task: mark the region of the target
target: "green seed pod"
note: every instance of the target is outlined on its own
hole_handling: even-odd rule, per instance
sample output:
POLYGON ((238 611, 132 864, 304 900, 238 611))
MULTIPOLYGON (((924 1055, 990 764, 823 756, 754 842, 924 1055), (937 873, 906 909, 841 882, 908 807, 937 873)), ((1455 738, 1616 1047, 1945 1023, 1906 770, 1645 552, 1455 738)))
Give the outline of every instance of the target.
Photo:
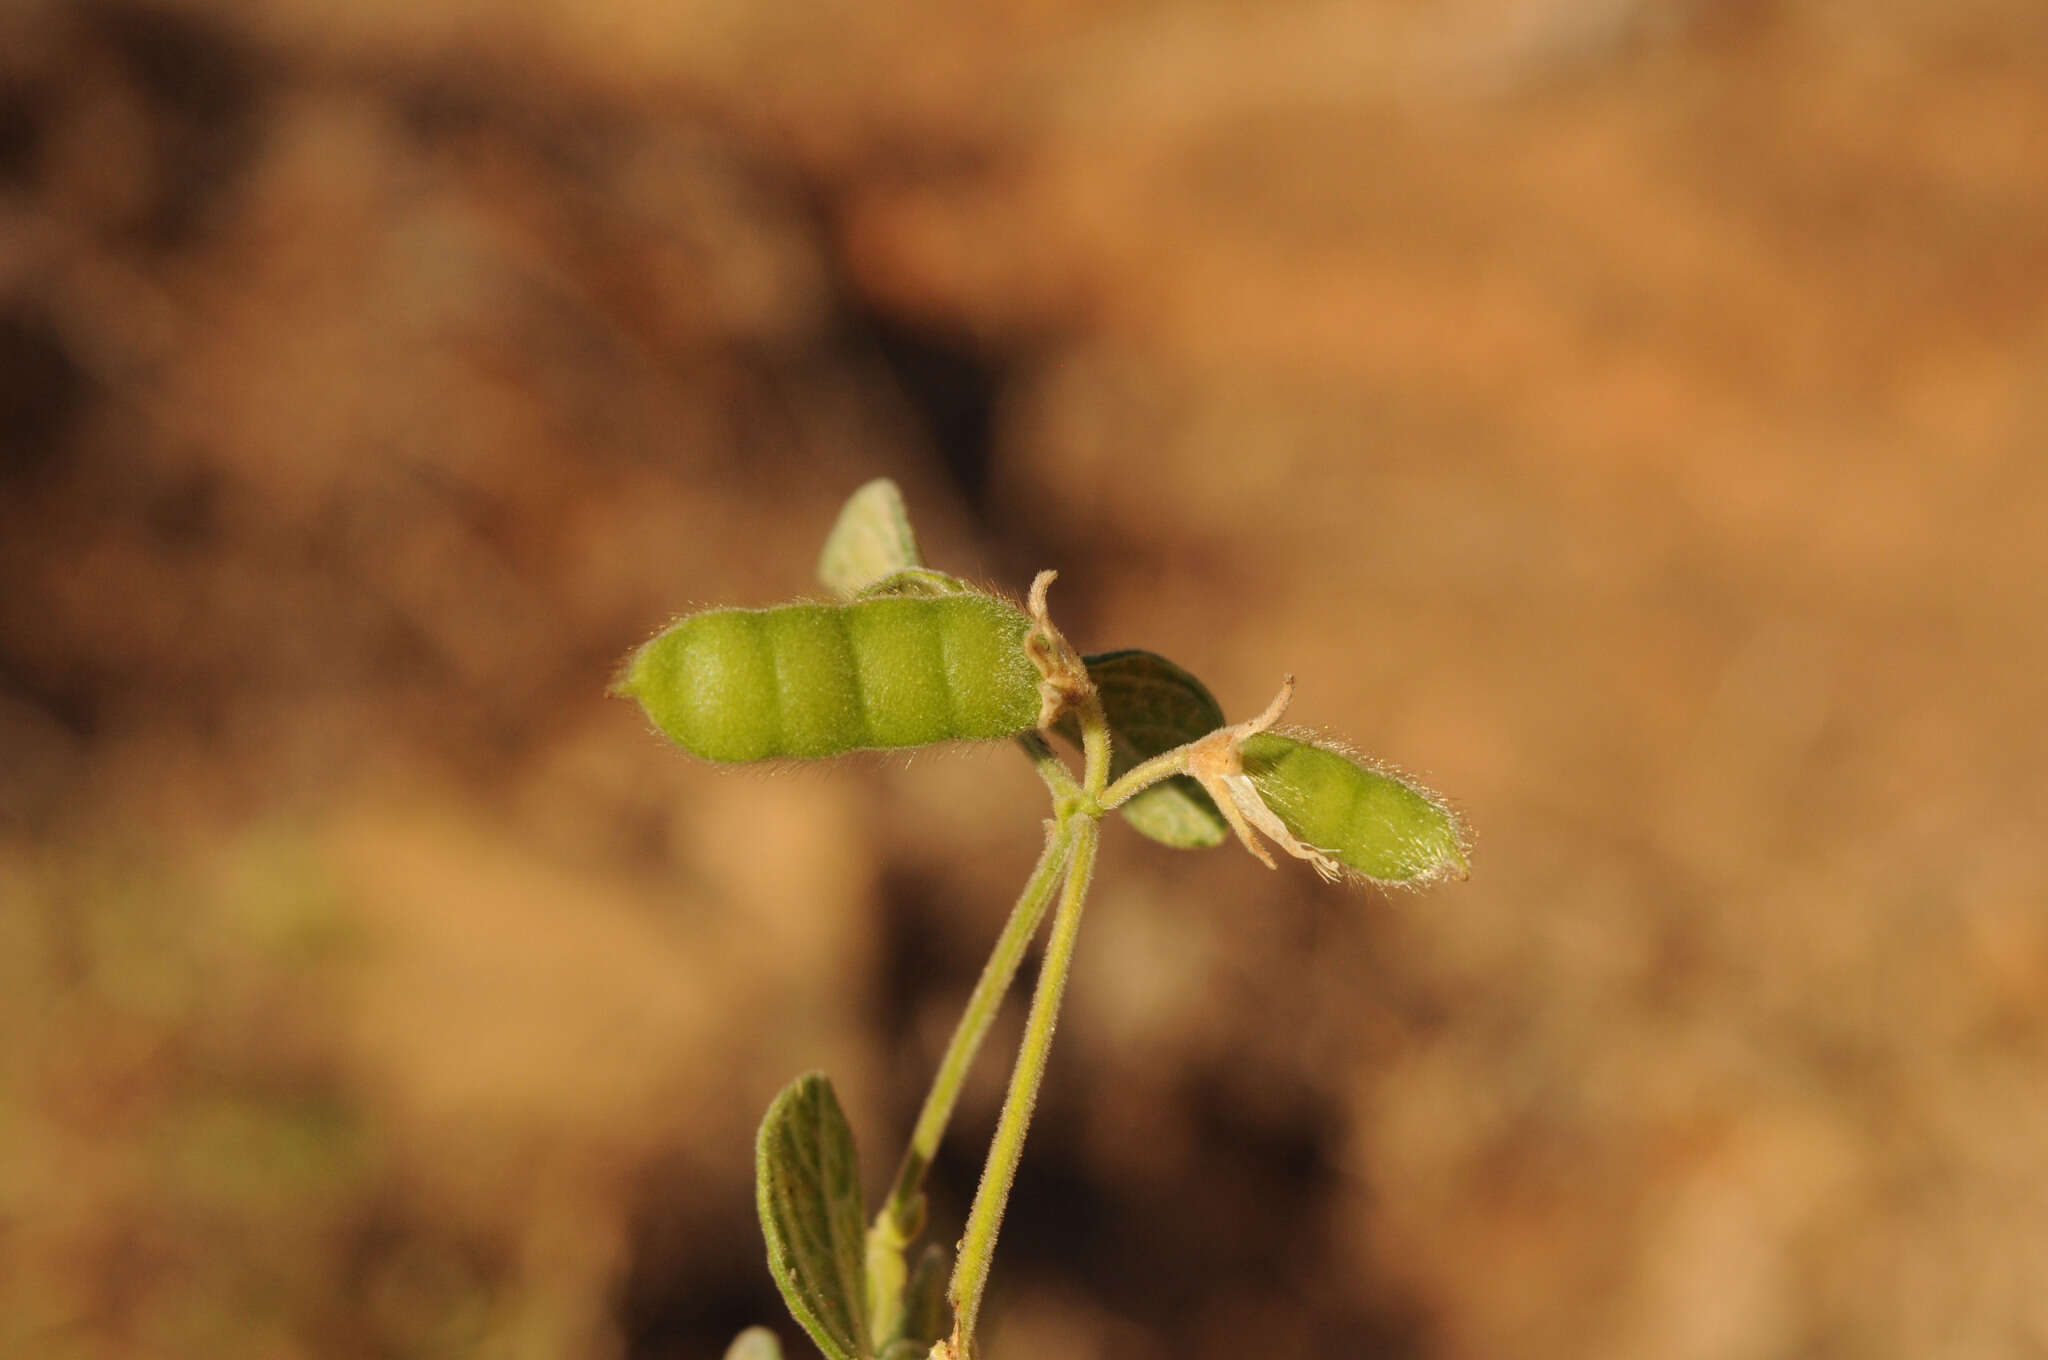
POLYGON ((635 697, 661 731, 699 757, 719 761, 822 757, 858 750, 908 747, 950 740, 991 740, 1033 729, 1039 712, 1038 674, 1022 648, 1029 621, 1016 607, 989 595, 963 594, 934 597, 883 596, 841 605, 799 604, 761 610, 720 609, 685 617, 636 652, 614 690, 635 697))
POLYGON ((1267 807, 1296 839, 1322 852, 1353 873, 1379 883, 1417 886, 1443 876, 1465 876, 1467 836, 1460 821, 1440 797, 1402 777, 1305 738, 1267 731, 1245 737, 1241 753, 1243 771, 1267 807))

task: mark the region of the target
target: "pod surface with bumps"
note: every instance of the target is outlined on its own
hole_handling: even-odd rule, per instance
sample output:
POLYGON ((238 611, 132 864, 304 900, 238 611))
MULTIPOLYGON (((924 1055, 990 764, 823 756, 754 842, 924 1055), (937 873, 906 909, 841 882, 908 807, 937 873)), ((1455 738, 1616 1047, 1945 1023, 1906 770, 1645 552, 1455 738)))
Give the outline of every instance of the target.
POLYGON ((636 651, 615 689, 638 700, 661 732, 701 758, 726 762, 831 756, 858 750, 902 748, 953 740, 993 740, 1033 729, 1039 713, 1038 674, 1022 647, 1029 618, 1004 600, 977 593, 929 597, 883 596, 842 604, 796 604, 764 609, 716 609, 681 619, 636 651))

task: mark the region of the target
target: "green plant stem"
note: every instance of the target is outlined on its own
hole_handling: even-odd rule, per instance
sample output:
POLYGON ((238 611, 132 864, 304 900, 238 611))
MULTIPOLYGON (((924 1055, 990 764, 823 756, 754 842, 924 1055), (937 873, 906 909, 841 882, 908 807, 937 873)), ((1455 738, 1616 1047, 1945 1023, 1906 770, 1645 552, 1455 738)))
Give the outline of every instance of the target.
MULTIPOLYGON (((1099 798, 1107 786, 1111 757, 1111 740, 1106 714, 1099 694, 1090 683, 1078 704, 1078 717, 1083 739, 1083 790, 1091 798, 1099 798)), ((1100 816, 1101 810, 1099 804, 1091 808, 1093 815, 1100 816)))
POLYGON ((1166 779, 1186 772, 1189 752, 1193 742, 1160 754, 1133 767, 1101 793, 1097 803, 1104 812, 1111 811, 1146 789, 1166 779))
POLYGON ((1017 739, 1047 785, 1054 801, 1055 820, 1048 824, 1046 844, 977 983, 934 1078, 889 1195, 869 1230, 865 1244, 876 1345, 894 1333, 900 1311, 905 1249, 922 1228, 925 1207, 920 1187, 954 1108, 967 1071, 1038 927, 1055 886, 1066 883, 1054 939, 1047 955, 988 1166, 971 1215, 952 1292, 958 1299, 963 1279, 972 1279, 972 1302, 965 1329, 955 1335, 970 1337, 994 1242, 1043 1072, 1099 836, 1100 796, 1108 781, 1112 741, 1100 697, 1090 686, 1076 705, 1083 738, 1083 783, 1079 783, 1040 733, 1027 733, 1017 739), (981 1243, 979 1262, 968 1265, 978 1223, 981 1243))
POLYGON ((1093 816, 1072 818, 1072 849, 1058 909, 1039 976, 1019 1053, 984 1172, 970 1210, 950 1290, 955 1312, 954 1352, 958 1360, 972 1360, 974 1333, 994 1246, 1046 1065, 1095 858, 1100 826, 1093 816))
POLYGON ((1069 769, 1041 734, 1034 731, 1016 737, 1017 743, 1031 760, 1050 790, 1057 807, 1078 798, 1082 787, 1075 782, 1069 769))
POLYGON ((876 1230, 888 1227, 906 1244, 921 1228, 922 1206, 920 1187, 955 1106, 968 1069, 1035 934, 1086 818, 1075 818, 1048 827, 1045 846, 1012 911, 961 1016, 926 1097, 888 1199, 876 1219, 876 1230))

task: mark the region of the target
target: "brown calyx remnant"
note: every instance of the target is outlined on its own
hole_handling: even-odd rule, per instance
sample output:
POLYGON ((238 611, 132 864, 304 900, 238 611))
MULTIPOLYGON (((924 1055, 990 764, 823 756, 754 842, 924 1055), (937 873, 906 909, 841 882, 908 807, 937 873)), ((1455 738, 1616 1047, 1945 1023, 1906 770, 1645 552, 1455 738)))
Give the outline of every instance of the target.
POLYGON ((1286 675, 1279 692, 1265 710, 1251 720, 1219 729, 1189 744, 1185 769, 1209 794, 1244 847, 1269 868, 1277 867, 1271 855, 1252 833, 1254 827, 1290 855, 1308 861, 1325 881, 1336 881, 1343 873, 1338 863, 1325 852, 1298 839, 1269 808, 1242 766, 1242 745, 1248 738, 1272 727, 1286 709, 1294 691, 1294 676, 1286 675))
POLYGON ((1047 607, 1047 593, 1058 572, 1046 569, 1036 575, 1028 595, 1027 610, 1033 624, 1024 637, 1024 649, 1041 674, 1039 728, 1048 731, 1064 712, 1081 707, 1095 690, 1081 657, 1051 621, 1047 607))

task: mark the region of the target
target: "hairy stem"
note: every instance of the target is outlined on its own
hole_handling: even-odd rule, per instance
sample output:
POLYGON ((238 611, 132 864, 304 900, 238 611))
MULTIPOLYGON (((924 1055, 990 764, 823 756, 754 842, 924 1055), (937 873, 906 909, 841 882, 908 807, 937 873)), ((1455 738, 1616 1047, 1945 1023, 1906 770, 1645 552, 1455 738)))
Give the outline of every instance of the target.
POLYGON ((1056 807, 1076 799, 1081 794, 1081 787, 1074 780, 1068 767, 1041 733, 1035 731, 1022 734, 1016 738, 1017 743, 1031 760, 1052 794, 1056 807))
POLYGON ((1134 766, 1105 790, 1097 801, 1104 812, 1113 810, 1146 789, 1171 777, 1186 773, 1189 753, 1193 742, 1170 750, 1134 766))
POLYGON ((967 1071, 1039 925, 1085 818, 1048 826, 1045 846, 1017 901, 958 1022, 923 1105, 891 1191, 876 1220, 876 1231, 888 1226, 904 1243, 917 1234, 922 1216, 920 1186, 956 1104, 967 1071))
POLYGON ((1023 1039, 984 1172, 968 1216, 950 1291, 955 1311, 955 1330, 952 1344, 957 1360, 972 1360, 974 1334, 995 1242, 1047 1061, 1095 857, 1100 827, 1092 815, 1072 819, 1072 850, 1060 902, 1039 976, 1023 1039))
MULTIPOLYGON (((1099 693, 1091 683, 1086 687, 1077 704, 1078 717, 1083 739, 1083 790, 1091 799, 1099 798, 1107 786, 1111 757, 1111 738, 1105 711, 1099 693)), ((1092 815, 1099 816, 1102 808, 1097 804, 1091 808, 1092 815)))

